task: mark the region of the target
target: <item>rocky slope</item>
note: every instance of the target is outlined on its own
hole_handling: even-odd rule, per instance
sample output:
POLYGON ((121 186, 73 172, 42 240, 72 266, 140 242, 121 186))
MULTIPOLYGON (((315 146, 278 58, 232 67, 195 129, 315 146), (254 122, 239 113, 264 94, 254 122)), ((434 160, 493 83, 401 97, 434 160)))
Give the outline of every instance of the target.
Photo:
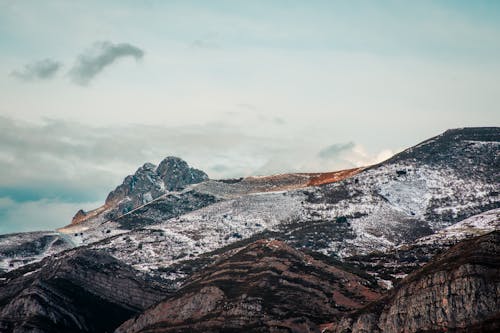
MULTIPOLYGON (((356 169, 324 174, 295 174, 227 180, 208 180, 186 186, 186 182, 204 178, 182 177, 180 183, 173 182, 167 191, 151 201, 111 220, 110 211, 105 210, 87 214, 86 220, 63 229, 66 239, 76 246, 90 244, 99 249, 106 249, 119 259, 152 274, 157 274, 159 268, 192 258, 243 239, 271 233, 297 248, 306 248, 340 258, 365 255, 375 252, 386 252, 438 231, 471 216, 500 207, 499 161, 500 128, 468 128, 448 131, 407 150, 380 164, 366 169, 356 169)), ((146 164, 109 195, 109 202, 132 202, 128 198, 133 197, 137 204, 143 203, 145 193, 155 197, 165 185, 166 170, 178 170, 174 168, 157 168, 146 164), (125 192, 133 182, 133 192, 125 192)), ((177 161, 175 165, 184 166, 176 173, 184 175, 193 171, 184 163, 168 157, 165 161, 177 161)))
POLYGON ((29 263, 41 260, 45 257, 73 247, 73 244, 63 235, 50 231, 52 232, 40 232, 20 233, 5 235, 0 235, 0 272, 11 270, 29 263))
POLYGON ((440 230, 432 235, 423 237, 411 243, 401 245, 386 251, 378 251, 362 255, 358 255, 344 258, 345 262, 377 278, 381 284, 391 289, 393 285, 398 282, 408 274, 426 264, 435 256, 441 253, 457 243, 466 239, 486 234, 496 230, 500 230, 500 209, 493 209, 466 219, 451 226, 440 230))
POLYGON ((490 315, 493 306, 482 308, 491 299, 482 297, 481 283, 486 285, 491 266, 487 266, 487 253, 498 261, 497 248, 490 246, 460 267, 446 264, 467 256, 470 251, 451 249, 455 256, 442 253, 460 241, 500 229, 500 128, 468 128, 448 131, 407 150, 378 165, 331 173, 291 174, 223 180, 208 180, 203 172, 191 168, 181 159, 168 158, 157 167, 147 163, 111 192, 103 206, 93 211, 77 213, 73 224, 56 232, 26 233, 0 236, 0 270, 11 271, 0 275, 0 331, 30 331, 106 332, 167 296, 163 301, 121 327, 121 331, 231 331, 245 325, 257 331, 293 331, 316 332, 328 326, 333 330, 370 328, 391 330, 399 324, 426 331, 446 298, 449 313, 439 316, 441 327, 471 328, 487 326, 488 318, 476 323, 450 317, 452 312, 465 310, 453 307, 461 300, 439 292, 439 278, 446 278, 445 285, 460 293, 460 284, 469 281, 463 296, 479 309, 477 315, 490 315), (344 312, 359 308, 378 295, 383 288, 393 290, 377 303, 344 318, 340 325, 317 326, 339 319, 344 312), (400 290, 410 290, 417 295, 424 285, 411 277, 426 277, 430 292, 415 300, 400 290), (410 317, 394 294, 421 305, 410 317), (436 267, 436 275, 419 275, 414 271, 426 272, 426 267, 436 267), (427 310, 423 326, 413 315, 427 310), (467 270, 477 258, 480 267, 470 275, 467 270), (196 322, 198 326, 186 326, 188 322, 196 322), (131 295, 119 292, 129 288, 131 295), (444 259, 432 260, 441 253, 444 259), (476 290, 475 297, 466 293, 476 290))
POLYGON ((114 219, 150 202, 164 194, 170 191, 177 191, 182 189, 188 185, 198 183, 208 179, 208 177, 203 171, 192 168, 183 160, 176 157, 167 157, 157 166, 150 163, 146 163, 133 174, 126 177, 121 185, 109 193, 103 206, 89 212, 85 212, 81 210, 77 212, 72 221, 73 225, 88 221, 96 220, 102 222, 107 220, 114 219))
POLYGON ((5 333, 14 332, 18 333, 25 332, 49 333, 56 332, 110 332, 126 319, 162 299, 166 294, 165 289, 157 283, 106 254, 101 252, 80 249, 67 251, 39 262, 5 274, 0 277, 0 331, 5 333))
POLYGON ((347 316, 337 323, 331 324, 327 332, 348 332, 352 333, 365 332, 382 332, 387 333, 398 332, 498 332, 500 328, 500 230, 486 235, 459 243, 420 269, 410 274, 398 285, 385 296, 373 303, 347 316))
MULTIPOLYGON (((207 181, 190 186, 176 195, 179 201, 191 197, 202 198, 188 201, 195 209, 174 217, 168 209, 160 208, 165 203, 174 199, 160 198, 137 211, 89 229, 72 240, 110 251, 118 258, 152 274, 157 274, 159 268, 206 253, 246 238, 265 237, 270 233, 297 248, 306 248, 339 258, 367 255, 374 252, 386 252, 429 235, 471 216, 500 207, 499 160, 500 128, 476 128, 449 131, 397 155, 388 161, 364 170, 360 170, 339 181, 317 186, 296 187, 285 191, 270 180, 268 188, 262 187, 262 183, 251 180, 229 181, 207 181), (121 222, 129 217, 133 217, 126 224, 121 222), (141 228, 135 230, 134 223, 141 228)), ((282 177, 279 184, 289 184, 290 177, 282 177)))
POLYGON ((227 252, 213 264, 195 274, 175 294, 120 326, 116 332, 231 332, 235 331, 260 332, 318 331, 318 324, 329 318, 337 316, 346 311, 359 308, 364 304, 379 297, 378 290, 373 280, 367 279, 321 261, 294 249, 282 242, 274 240, 260 240, 244 247, 227 252))

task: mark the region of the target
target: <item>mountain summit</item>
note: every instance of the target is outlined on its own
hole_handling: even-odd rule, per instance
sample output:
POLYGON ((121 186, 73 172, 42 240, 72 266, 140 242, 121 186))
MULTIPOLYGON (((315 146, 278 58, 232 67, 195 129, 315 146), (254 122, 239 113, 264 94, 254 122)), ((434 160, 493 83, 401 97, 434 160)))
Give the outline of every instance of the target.
POLYGON ((78 211, 72 220, 72 224, 77 224, 102 215, 106 219, 113 219, 129 212, 138 207, 148 203, 162 195, 168 192, 181 190, 187 185, 198 183, 208 179, 207 174, 200 170, 191 167, 183 160, 177 157, 168 156, 157 166, 151 163, 146 163, 142 166, 132 175, 127 176, 124 180, 122 184, 108 194, 104 205, 90 212, 78 211))

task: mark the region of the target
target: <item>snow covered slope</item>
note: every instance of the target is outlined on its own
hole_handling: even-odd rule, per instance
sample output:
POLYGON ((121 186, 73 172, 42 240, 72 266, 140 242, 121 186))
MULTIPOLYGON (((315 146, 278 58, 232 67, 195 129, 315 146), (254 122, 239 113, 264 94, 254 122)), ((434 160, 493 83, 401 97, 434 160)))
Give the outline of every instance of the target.
POLYGON ((500 133, 499 129, 466 129, 449 131, 435 138, 408 150, 385 162, 335 183, 281 191, 236 195, 237 191, 228 190, 233 183, 225 183, 217 187, 208 182, 191 186, 190 191, 207 195, 219 195, 216 202, 183 215, 163 220, 159 218, 142 229, 128 231, 122 228, 117 220, 86 232, 86 243, 96 242, 91 247, 105 248, 118 258, 131 264, 136 268, 155 273, 174 263, 182 261, 246 238, 257 238, 271 235, 281 239, 298 248, 306 248, 341 258, 366 254, 375 251, 385 251, 414 241, 419 238, 430 235, 459 221, 482 212, 500 207, 498 172, 500 133), (100 241, 105 230, 110 230, 110 235, 121 234, 100 241))
MULTIPOLYGON (((64 230, 72 243, 106 250, 117 258, 147 272, 162 275, 166 267, 184 260, 196 258, 202 254, 245 239, 268 237, 280 238, 296 248, 306 248, 334 257, 343 258, 366 254, 376 251, 386 251, 435 233, 469 217, 500 207, 500 128, 467 128, 448 131, 407 150, 380 164, 364 169, 347 170, 339 177, 314 174, 295 174, 220 181, 208 180, 195 184, 185 184, 180 188, 169 190, 148 202, 114 218, 93 218, 64 230)), ((149 191, 147 187, 141 186, 141 193, 149 191)))
POLYGON ((20 233, 4 235, 0 235, 0 272, 7 271, 17 268, 26 264, 42 260, 45 257, 73 247, 72 242, 64 235, 54 232, 34 232, 20 233))
POLYGON ((416 245, 433 244, 440 244, 453 245, 465 239, 483 235, 496 230, 500 230, 500 209, 493 209, 466 219, 448 227, 438 231, 431 235, 418 239, 415 243, 416 245))

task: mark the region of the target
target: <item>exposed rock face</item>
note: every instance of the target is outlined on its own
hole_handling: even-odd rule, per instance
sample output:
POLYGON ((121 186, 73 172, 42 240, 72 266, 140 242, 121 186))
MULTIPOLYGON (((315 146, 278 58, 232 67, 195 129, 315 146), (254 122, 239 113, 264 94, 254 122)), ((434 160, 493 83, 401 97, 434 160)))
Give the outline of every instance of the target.
POLYGON ((329 265, 292 248, 280 241, 260 240, 243 248, 228 252, 220 260, 197 273, 173 296, 168 298, 145 312, 121 325, 116 332, 231 332, 235 331, 256 332, 318 332, 318 324, 333 316, 338 316, 343 312, 361 307, 369 301, 379 297, 374 281, 366 279, 334 266, 329 265))
POLYGON ((73 218, 72 224, 77 224, 85 221, 91 218, 96 218, 100 215, 104 214, 102 221, 116 218, 126 213, 155 199, 169 191, 177 191, 183 189, 186 185, 195 184, 207 180, 208 176, 202 171, 191 167, 183 160, 179 158, 170 156, 166 158, 157 166, 150 163, 146 163, 133 174, 126 177, 121 185, 120 185, 107 196, 104 206, 90 212, 86 212, 82 210, 78 211, 73 218))
POLYGON ((175 191, 181 189, 186 185, 199 183, 209 178, 203 171, 189 167, 185 161, 176 157, 166 157, 158 166, 156 172, 165 185, 165 189, 169 191, 175 191))
POLYGON ((498 332, 500 328, 500 230, 486 235, 459 243, 420 269, 412 273, 383 298, 341 320, 338 325, 332 325, 330 332, 382 332, 387 333, 398 332, 498 332))
MULTIPOLYGON (((106 206, 118 204, 118 214, 123 214, 139 206, 147 203, 158 197, 168 191, 173 191, 182 189, 186 185, 198 183, 208 179, 208 177, 203 171, 189 167, 187 163, 181 159, 176 157, 167 157, 157 167, 151 163, 147 163, 138 169, 134 175, 127 176, 122 184, 109 194, 106 200, 106 206)), ((112 213, 107 213, 112 218, 112 213)))
POLYGON ((156 166, 150 163, 146 163, 141 167, 132 175, 127 176, 124 180, 122 184, 108 194, 105 203, 108 206, 122 204, 118 213, 123 214, 140 205, 142 205, 164 193, 164 185, 158 174, 156 172, 156 166))
POLYGON ((58 332, 110 332, 123 321, 158 301, 165 296, 165 291, 160 285, 106 254, 88 250, 72 250, 5 274, 0 277, 0 331, 5 333, 14 332, 18 333, 27 332, 47 333, 58 332))

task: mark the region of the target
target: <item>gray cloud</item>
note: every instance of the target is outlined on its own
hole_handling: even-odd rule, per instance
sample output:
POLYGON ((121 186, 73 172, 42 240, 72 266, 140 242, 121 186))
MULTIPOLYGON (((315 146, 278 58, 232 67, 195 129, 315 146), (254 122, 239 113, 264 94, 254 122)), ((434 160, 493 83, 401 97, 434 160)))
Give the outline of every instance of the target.
MULTIPOLYGON (((202 125, 170 127, 138 125, 103 127, 95 127, 74 122, 46 120, 42 123, 28 123, 0 116, 0 222, 9 221, 8 231, 35 229, 50 228, 67 224, 78 208, 91 209, 103 202, 108 192, 146 161, 157 163, 166 156, 173 155, 183 158, 190 164, 207 172, 211 178, 234 178, 243 176, 295 172, 329 171, 371 164, 374 156, 366 156, 353 150, 354 143, 335 144, 319 152, 318 142, 305 140, 306 133, 297 133, 297 139, 286 137, 269 137, 264 133, 257 133, 253 124, 248 133, 230 123, 217 122, 202 125), (318 155, 330 156, 336 151, 342 153, 341 158, 324 159, 318 155), (29 211, 32 215, 15 214, 19 209, 29 211)), ((0 233, 6 231, 0 227, 0 233)))
POLYGON ((69 74, 74 82, 80 85, 86 85, 105 68, 111 65, 120 58, 131 57, 137 60, 141 59, 144 55, 144 51, 136 46, 126 43, 113 44, 113 43, 107 41, 103 42, 97 42, 88 50, 79 56, 76 63, 70 71, 69 74))
POLYGON ((318 154, 319 157, 325 159, 337 158, 340 154, 347 151, 351 151, 355 146, 354 142, 349 142, 347 143, 339 143, 331 145, 321 150, 318 154))
POLYGON ((48 58, 29 64, 25 65, 22 70, 15 70, 10 74, 15 77, 23 80, 27 80, 40 79, 40 80, 49 79, 53 78, 58 71, 63 65, 59 62, 48 58))

